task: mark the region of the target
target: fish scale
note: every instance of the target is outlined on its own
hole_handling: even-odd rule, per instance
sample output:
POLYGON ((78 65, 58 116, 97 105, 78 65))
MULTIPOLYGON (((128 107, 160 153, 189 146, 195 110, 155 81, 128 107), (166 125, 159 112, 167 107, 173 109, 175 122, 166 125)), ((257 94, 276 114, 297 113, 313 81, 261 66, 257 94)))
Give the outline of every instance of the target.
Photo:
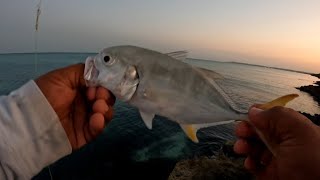
MULTIPOLYGON (((185 51, 178 51, 165 54, 144 48, 133 46, 117 46, 104 49, 94 57, 88 57, 86 61, 86 67, 84 72, 84 76, 88 85, 95 86, 102 86, 110 90, 119 99, 139 109, 141 117, 148 128, 152 130, 152 122, 156 114, 160 115, 180 124, 181 127, 189 138, 194 142, 198 142, 196 133, 198 129, 232 122, 236 120, 247 120, 247 110, 239 108, 215 81, 223 81, 223 76, 211 70, 199 68, 183 62, 187 56, 185 51), (132 78, 127 78, 127 74, 133 74, 132 78), (129 68, 131 72, 128 73, 129 68)), ((261 106, 265 110, 279 105, 283 106, 290 101, 298 96, 294 94, 292 94, 277 99, 261 106)))

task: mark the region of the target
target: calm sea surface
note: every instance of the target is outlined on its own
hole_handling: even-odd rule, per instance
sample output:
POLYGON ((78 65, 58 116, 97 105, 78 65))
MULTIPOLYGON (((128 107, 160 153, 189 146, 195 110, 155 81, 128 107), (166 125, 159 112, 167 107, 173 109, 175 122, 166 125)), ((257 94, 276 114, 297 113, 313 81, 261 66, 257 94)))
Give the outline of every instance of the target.
MULTIPOLYGON (((133 177, 142 177, 143 171, 148 171, 154 174, 153 178, 159 177, 163 176, 171 170, 177 160, 189 157, 205 155, 214 155, 226 141, 234 140, 233 128, 233 124, 219 126, 203 129, 198 132, 200 143, 196 145, 187 139, 181 130, 178 125, 162 117, 156 116, 153 131, 148 130, 144 125, 137 110, 118 100, 115 106, 115 115, 113 120, 102 135, 97 140, 70 156, 68 156, 49 166, 54 179, 88 179, 113 178, 121 176, 121 172, 125 172, 133 177)), ((307 94, 295 89, 295 87, 312 84, 318 79, 309 75, 281 70, 241 64, 231 63, 225 63, 203 60, 187 59, 185 62, 198 66, 216 71, 224 76, 224 80, 218 83, 231 97, 239 107, 246 109, 255 103, 261 103, 269 101, 283 95, 291 93, 298 93, 300 97, 288 105, 296 110, 311 113, 320 113, 319 105, 307 94)), ((54 69, 76 63, 84 61, 86 57, 93 54, 83 53, 44 53, 38 55, 37 73, 35 73, 35 58, 34 54, 6 54, 0 55, 0 94, 4 95, 17 88, 29 80, 54 69)), ((50 177, 48 167, 33 179, 46 179, 50 177)))

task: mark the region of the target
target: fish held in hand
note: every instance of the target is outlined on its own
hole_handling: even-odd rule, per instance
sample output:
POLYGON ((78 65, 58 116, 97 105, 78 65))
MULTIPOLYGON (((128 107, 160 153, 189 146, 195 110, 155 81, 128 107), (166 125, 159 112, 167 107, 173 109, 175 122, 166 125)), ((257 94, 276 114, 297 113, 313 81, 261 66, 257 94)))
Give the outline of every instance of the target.
MULTIPOLYGON (((87 57, 84 76, 88 86, 102 86, 108 89, 119 99, 139 109, 141 117, 148 128, 152 130, 152 123, 153 119, 156 114, 167 118, 180 124, 181 127, 189 138, 195 142, 199 142, 196 133, 198 129, 205 127, 229 123, 234 121, 247 119, 247 110, 239 109, 226 93, 222 90, 216 82, 217 79, 224 79, 221 75, 213 71, 193 66, 182 61, 188 56, 186 51, 179 51, 166 54, 144 48, 133 46, 117 46, 104 49, 94 57, 87 57)), ((289 95, 284 98, 277 99, 263 106, 267 109, 276 106, 283 106, 298 95, 289 95)))

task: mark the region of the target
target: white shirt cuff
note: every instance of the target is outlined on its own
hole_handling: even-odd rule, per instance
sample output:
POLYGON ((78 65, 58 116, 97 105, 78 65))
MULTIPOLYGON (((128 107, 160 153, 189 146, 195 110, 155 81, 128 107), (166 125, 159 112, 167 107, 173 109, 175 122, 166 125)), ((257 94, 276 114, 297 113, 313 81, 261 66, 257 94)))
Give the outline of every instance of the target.
POLYGON ((7 96, 0 98, 0 120, 4 122, 0 122, 0 134, 4 140, 3 144, 0 148, 1 158, 1 163, 5 163, 9 168, 14 168, 11 170, 18 172, 18 176, 22 176, 27 179, 37 174, 41 169, 54 162, 62 157, 71 153, 72 149, 64 129, 61 124, 57 115, 39 88, 34 81, 30 81, 20 88, 14 91, 7 96))

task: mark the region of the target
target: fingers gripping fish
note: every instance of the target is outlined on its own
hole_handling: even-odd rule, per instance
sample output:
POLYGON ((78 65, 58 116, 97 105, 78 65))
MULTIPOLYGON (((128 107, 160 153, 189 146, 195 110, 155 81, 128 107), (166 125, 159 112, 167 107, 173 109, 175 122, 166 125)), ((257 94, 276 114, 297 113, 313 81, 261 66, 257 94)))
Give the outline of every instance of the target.
MULTIPOLYGON (((215 82, 218 79, 224 78, 221 75, 213 71, 196 67, 181 61, 186 58, 187 53, 183 51, 174 52, 166 54, 161 53, 151 50, 133 46, 117 46, 104 49, 96 57, 87 57, 84 76, 89 86, 102 86, 108 89, 119 99, 139 109, 141 117, 148 128, 152 129, 152 121, 155 114, 166 117, 173 121, 177 122, 192 141, 199 142, 196 133, 199 128, 228 123, 238 120, 243 120, 247 119, 248 111, 239 109, 232 101, 229 97, 215 82)), ((298 95, 292 94, 283 97, 266 104, 262 106, 262 109, 268 109, 277 106, 284 106, 298 95)))

